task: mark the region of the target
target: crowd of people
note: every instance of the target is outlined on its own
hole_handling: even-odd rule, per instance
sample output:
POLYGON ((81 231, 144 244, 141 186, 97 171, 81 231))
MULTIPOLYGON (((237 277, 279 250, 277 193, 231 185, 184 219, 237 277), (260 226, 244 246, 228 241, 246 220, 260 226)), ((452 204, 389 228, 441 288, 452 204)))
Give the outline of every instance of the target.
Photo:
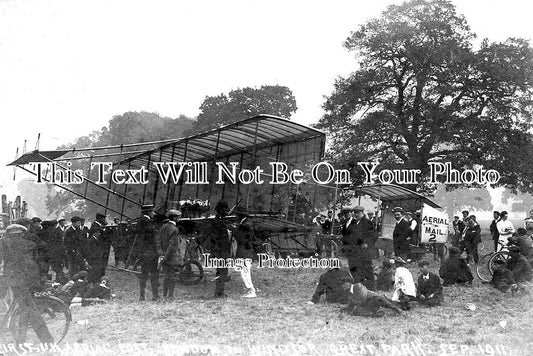
MULTIPOLYGON (((364 208, 357 206, 353 210, 345 212, 345 218, 341 222, 343 252, 348 261, 348 269, 332 269, 321 275, 310 304, 317 304, 324 293, 328 302, 348 304, 347 311, 354 315, 369 316, 379 316, 381 307, 390 309, 400 314, 409 309, 411 301, 430 306, 437 306, 443 303, 443 287, 454 285, 471 285, 474 278, 469 266, 471 258, 476 265, 479 261, 478 245, 481 241, 481 229, 475 217, 464 210, 462 220, 455 218, 452 246, 448 249, 449 255, 438 267, 438 275, 429 271, 430 262, 425 260, 419 262, 420 274, 416 284, 409 267, 412 263, 410 247, 418 235, 418 225, 411 213, 406 213, 399 207, 392 209, 396 222, 393 234, 393 245, 394 259, 385 259, 379 273, 375 272, 373 262, 376 256, 370 247, 377 237, 374 230, 376 225, 364 214, 364 208), (466 258, 461 257, 466 251, 466 258)), ((508 219, 506 212, 494 213, 495 218, 491 227, 492 238, 497 242, 495 249, 505 247, 508 251, 509 259, 497 261, 492 280, 488 282, 495 288, 503 292, 520 290, 527 291, 533 279, 530 259, 533 251, 533 209, 525 220, 524 226, 516 231, 508 219), (499 233, 495 238, 494 232, 499 233)))

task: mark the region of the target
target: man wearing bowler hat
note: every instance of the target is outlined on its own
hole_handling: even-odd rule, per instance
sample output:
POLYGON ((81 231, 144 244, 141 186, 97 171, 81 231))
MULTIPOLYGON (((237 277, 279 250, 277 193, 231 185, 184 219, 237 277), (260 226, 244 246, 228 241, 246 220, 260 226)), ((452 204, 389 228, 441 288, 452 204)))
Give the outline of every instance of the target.
POLYGON ((140 288, 140 301, 145 301, 145 291, 148 279, 150 279, 152 294, 152 301, 159 301, 159 295, 158 291, 159 287, 158 258, 160 249, 160 241, 153 224, 154 209, 154 205, 143 205, 141 208, 142 216, 137 225, 137 238, 140 243, 142 253, 141 260, 141 273, 139 282, 140 288))
POLYGON ((404 210, 400 207, 395 207, 392 211, 396 220, 396 225, 393 232, 393 238, 394 252, 396 256, 400 256, 403 259, 407 259, 410 253, 410 249, 409 244, 411 237, 411 231, 409 222, 406 221, 403 216, 404 210))

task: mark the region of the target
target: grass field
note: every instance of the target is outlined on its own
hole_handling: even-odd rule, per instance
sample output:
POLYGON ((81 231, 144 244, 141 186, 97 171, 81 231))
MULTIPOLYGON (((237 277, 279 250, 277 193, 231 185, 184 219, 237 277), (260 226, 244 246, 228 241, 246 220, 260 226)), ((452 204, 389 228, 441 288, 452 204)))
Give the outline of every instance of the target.
MULTIPOLYGON (((74 320, 68 335, 55 354, 78 355, 334 355, 533 355, 533 295, 523 294, 513 296, 501 293, 475 280, 473 286, 445 287, 445 305, 434 308, 427 308, 416 304, 405 316, 397 316, 387 311, 385 316, 380 318, 353 317, 340 312, 341 306, 322 303, 315 305, 307 305, 322 269, 266 269, 252 268, 252 277, 258 292, 258 299, 242 299, 243 285, 237 272, 230 272, 232 279, 226 284, 229 298, 220 301, 212 298, 214 285, 201 283, 195 286, 177 286, 177 301, 170 303, 138 302, 138 286, 137 277, 126 272, 109 272, 117 298, 109 304, 72 309, 74 320), (465 309, 468 302, 476 305, 475 311, 465 309), (76 323, 87 320, 86 325, 76 323), (505 327, 499 325, 504 320, 505 327)), ((419 273, 417 266, 411 264, 410 269, 416 279, 419 273)), ((438 269, 439 263, 431 261, 433 270, 438 269)), ((207 279, 214 277, 213 270, 207 272, 207 279)))

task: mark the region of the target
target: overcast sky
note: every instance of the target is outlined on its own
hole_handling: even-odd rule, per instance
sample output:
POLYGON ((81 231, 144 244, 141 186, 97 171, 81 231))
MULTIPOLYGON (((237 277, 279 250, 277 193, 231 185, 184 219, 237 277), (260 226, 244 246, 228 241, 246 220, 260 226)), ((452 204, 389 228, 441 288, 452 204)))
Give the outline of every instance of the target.
MULTIPOLYGON (((342 43, 349 34, 368 19, 379 15, 389 4, 402 2, 390 0, 357 1, 217 0, 191 1, 142 1, 126 0, 112 1, 0 0, 0 116, 2 127, 0 142, 0 153, 2 193, 13 191, 12 169, 3 166, 14 159, 16 147, 22 147, 24 140, 28 139, 28 150, 34 150, 37 134, 41 133, 41 149, 51 149, 105 126, 113 116, 128 111, 153 111, 165 116, 176 117, 182 113, 193 118, 206 95, 215 95, 241 87, 274 84, 289 86, 296 98, 298 110, 292 119, 303 124, 315 123, 322 114, 323 95, 331 94, 335 77, 350 73, 355 67, 355 57, 343 48, 342 43)), ((459 12, 464 14, 477 37, 500 41, 512 36, 533 39, 532 8, 529 1, 507 0, 454 0, 459 12)), ((26 173, 19 171, 16 178, 29 177, 26 173)))

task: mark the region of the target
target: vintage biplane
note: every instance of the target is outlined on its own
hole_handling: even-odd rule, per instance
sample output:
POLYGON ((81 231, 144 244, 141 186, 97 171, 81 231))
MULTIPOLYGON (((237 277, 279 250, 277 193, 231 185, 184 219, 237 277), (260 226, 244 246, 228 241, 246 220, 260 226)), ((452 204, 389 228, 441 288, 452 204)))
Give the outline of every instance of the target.
MULTIPOLYGON (((282 118, 269 115, 260 115, 193 136, 160 141, 87 148, 75 147, 50 151, 34 151, 26 153, 9 164, 34 175, 39 176, 36 163, 40 163, 40 179, 67 191, 112 217, 131 220, 140 215, 140 207, 145 204, 153 204, 157 212, 163 213, 169 209, 182 209, 189 220, 200 226, 209 221, 213 206, 219 201, 227 201, 230 207, 239 205, 241 213, 248 216, 263 239, 269 243, 275 251, 290 252, 313 252, 317 246, 310 234, 310 228, 296 222, 294 197, 303 189, 301 185, 287 184, 269 184, 270 162, 285 162, 290 170, 297 168, 304 170, 309 165, 320 161, 323 156, 325 147, 325 136, 322 132, 282 118), (238 172, 260 166, 265 172, 261 174, 266 182, 262 184, 244 184, 238 179, 234 184, 227 178, 222 185, 216 182, 219 175, 217 162, 224 162, 228 168, 234 163, 238 172), (178 180, 165 182, 158 169, 163 164, 173 162, 202 162, 202 167, 195 171, 191 165, 190 176, 182 174, 178 180), (145 171, 147 184, 119 184, 110 180, 110 172, 119 169, 132 172, 145 171), (79 168, 83 174, 83 181, 70 184, 58 181, 79 168), (194 175, 205 177, 203 184, 191 184, 187 179, 194 179, 194 175), (201 214, 189 214, 194 203, 199 205, 201 214), (111 162, 112 166, 98 163, 111 162)), ((313 188, 307 188, 309 193, 313 193, 313 188)))

